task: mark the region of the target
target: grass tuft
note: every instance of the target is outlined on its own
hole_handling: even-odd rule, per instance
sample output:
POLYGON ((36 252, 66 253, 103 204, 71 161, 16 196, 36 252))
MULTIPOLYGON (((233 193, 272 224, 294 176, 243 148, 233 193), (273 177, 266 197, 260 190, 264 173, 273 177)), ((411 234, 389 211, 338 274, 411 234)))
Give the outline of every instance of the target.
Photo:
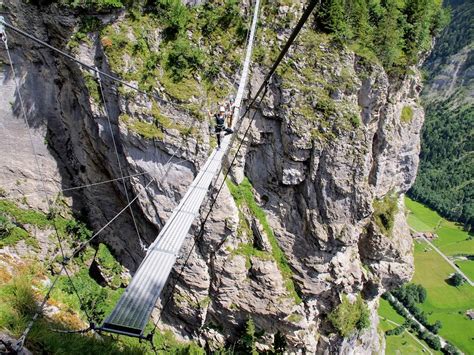
POLYGON ((413 119, 414 115, 414 113, 412 107, 408 106, 404 106, 402 110, 400 120, 404 123, 411 123, 413 119))
POLYGON ((264 211, 256 202, 254 197, 252 185, 246 177, 240 185, 235 185, 229 180, 227 180, 227 184, 232 195, 238 206, 246 205, 249 209, 251 213, 261 224, 269 240, 272 250, 271 255, 275 260, 282 275, 287 289, 291 296, 297 304, 301 303, 302 301, 296 290, 294 283, 292 279, 293 273, 283 252, 279 246, 278 242, 268 222, 264 211))
POLYGON ((398 211, 398 196, 395 194, 388 194, 381 199, 375 199, 373 203, 375 223, 386 236, 391 236, 393 229, 395 216, 398 211))

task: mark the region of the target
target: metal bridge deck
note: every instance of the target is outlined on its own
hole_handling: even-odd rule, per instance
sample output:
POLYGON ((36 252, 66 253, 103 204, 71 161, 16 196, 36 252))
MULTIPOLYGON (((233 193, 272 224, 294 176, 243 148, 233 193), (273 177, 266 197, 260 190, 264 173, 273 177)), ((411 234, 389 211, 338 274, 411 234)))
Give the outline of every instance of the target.
MULTIPOLYGON (((112 312, 106 319, 101 330, 138 337, 142 336, 153 309, 166 283, 179 252, 194 220, 199 214, 199 210, 213 180, 220 170, 222 159, 230 144, 230 136, 226 136, 222 141, 220 149, 213 151, 189 188, 187 192, 163 228, 154 242, 149 248, 146 256, 112 312)), ((256 0, 251 29, 243 68, 238 90, 235 100, 234 118, 233 123, 237 122, 240 114, 240 109, 249 71, 252 50, 258 17, 260 0, 256 0)))

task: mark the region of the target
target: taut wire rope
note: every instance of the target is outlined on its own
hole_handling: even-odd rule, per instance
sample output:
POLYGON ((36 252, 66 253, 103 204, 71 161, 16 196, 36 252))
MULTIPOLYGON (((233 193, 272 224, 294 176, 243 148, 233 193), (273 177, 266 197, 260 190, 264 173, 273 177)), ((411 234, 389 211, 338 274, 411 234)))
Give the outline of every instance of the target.
MULTIPOLYGON (((107 120, 113 144, 114 150, 118 165, 124 191, 128 206, 130 203, 130 198, 128 192, 127 184, 123 178, 124 176, 122 166, 115 139, 109 112, 102 84, 100 73, 97 70, 97 77, 104 108, 105 113, 107 120)), ((144 243, 141 237, 132 208, 130 205, 129 210, 138 238, 140 246, 142 250, 146 251, 147 248, 144 243)))

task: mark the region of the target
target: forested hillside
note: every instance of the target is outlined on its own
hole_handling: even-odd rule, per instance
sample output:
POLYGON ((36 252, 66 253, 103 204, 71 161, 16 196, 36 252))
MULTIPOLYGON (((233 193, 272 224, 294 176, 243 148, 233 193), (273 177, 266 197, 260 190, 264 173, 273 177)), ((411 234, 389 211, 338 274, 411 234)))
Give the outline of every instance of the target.
POLYGON ((427 82, 422 98, 426 111, 426 119, 422 134, 422 146, 420 167, 416 183, 410 192, 411 196, 435 209, 448 218, 463 222, 470 230, 474 225, 474 192, 473 187, 474 165, 473 143, 474 111, 473 105, 474 61, 474 27, 472 21, 474 14, 474 3, 470 1, 452 1, 452 21, 438 39, 432 53, 426 62, 427 82))

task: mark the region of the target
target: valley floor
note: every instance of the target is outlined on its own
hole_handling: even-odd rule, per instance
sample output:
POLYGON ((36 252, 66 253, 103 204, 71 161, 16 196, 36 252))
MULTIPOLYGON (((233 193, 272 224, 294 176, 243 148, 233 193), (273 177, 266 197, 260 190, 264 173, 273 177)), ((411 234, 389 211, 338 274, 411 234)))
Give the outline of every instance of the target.
MULTIPOLYGON (((415 273, 412 282, 416 284, 421 284, 427 291, 427 300, 419 307, 428 314, 429 321, 434 322, 439 319, 443 325, 438 334, 448 340, 466 354, 474 354, 474 320, 470 320, 465 313, 470 309, 474 309, 474 288, 466 282, 457 288, 448 284, 447 280, 455 271, 451 265, 432 247, 422 239, 415 239, 414 243, 415 273)), ((472 280, 474 279, 474 238, 459 225, 444 219, 435 212, 424 206, 406 197, 405 201, 408 211, 408 222, 411 228, 417 232, 431 233, 435 236, 431 242, 472 280)), ((387 345, 386 354, 411 354, 423 352, 423 346, 405 332, 397 336, 386 336, 387 345)), ((397 327, 392 322, 400 324, 404 322, 403 317, 397 314, 387 301, 381 300, 379 311, 381 319, 381 327, 384 331, 397 327)), ((431 353, 437 353, 431 349, 431 353)))

